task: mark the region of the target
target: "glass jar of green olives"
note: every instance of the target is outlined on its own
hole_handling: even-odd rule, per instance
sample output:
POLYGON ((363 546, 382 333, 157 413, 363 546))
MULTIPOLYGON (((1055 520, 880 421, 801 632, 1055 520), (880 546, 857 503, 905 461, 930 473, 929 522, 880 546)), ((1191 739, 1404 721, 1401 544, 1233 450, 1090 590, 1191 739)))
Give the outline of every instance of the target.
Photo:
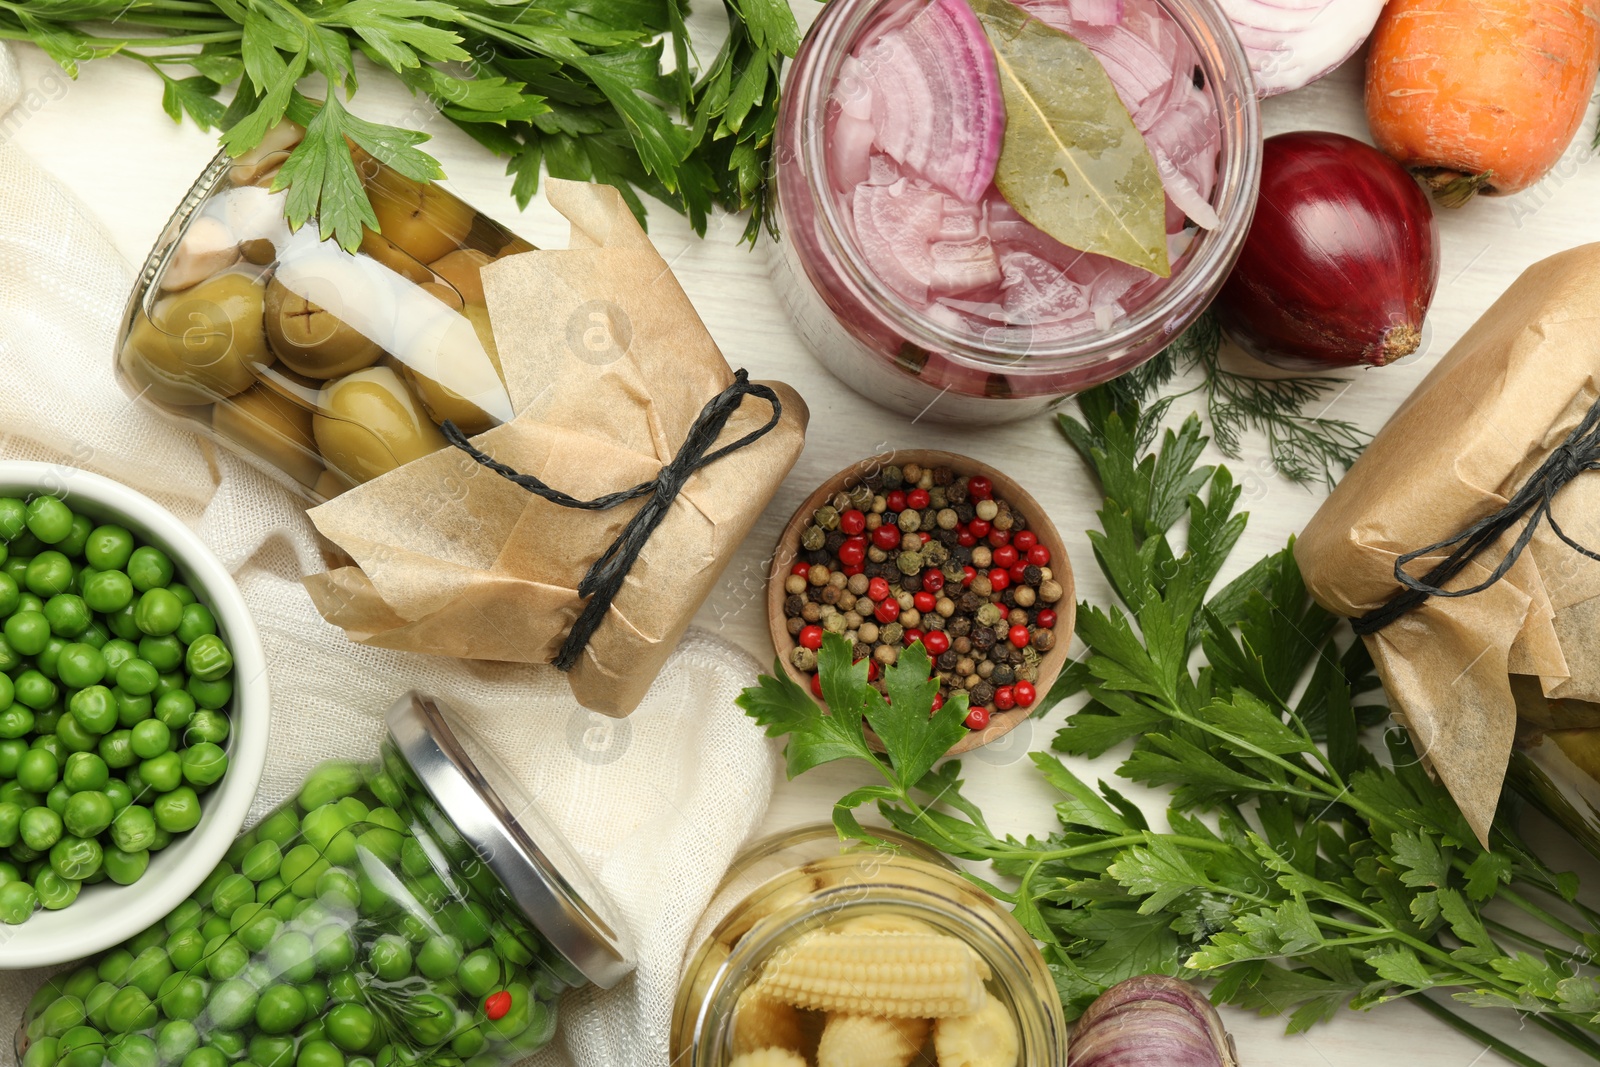
POLYGON ((390 710, 380 756, 369 763, 329 762, 314 769, 295 796, 240 838, 198 890, 159 924, 41 987, 15 1035, 20 1067, 223 1067, 240 1061, 253 1067, 498 1067, 521 1059, 552 1040, 558 996, 579 984, 613 985, 634 966, 628 937, 579 859, 493 756, 436 700, 409 693, 390 710))
POLYGON ((319 502, 446 445, 438 426, 448 419, 468 435, 482 432, 512 416, 480 273, 492 261, 534 247, 433 183, 415 183, 355 147, 351 152, 378 221, 354 254, 319 238, 315 222, 291 233, 285 218, 286 192, 271 190, 279 168, 305 132, 285 119, 258 148, 235 160, 220 153, 189 191, 145 263, 126 312, 117 348, 118 377, 126 390, 258 464, 311 502, 319 502))

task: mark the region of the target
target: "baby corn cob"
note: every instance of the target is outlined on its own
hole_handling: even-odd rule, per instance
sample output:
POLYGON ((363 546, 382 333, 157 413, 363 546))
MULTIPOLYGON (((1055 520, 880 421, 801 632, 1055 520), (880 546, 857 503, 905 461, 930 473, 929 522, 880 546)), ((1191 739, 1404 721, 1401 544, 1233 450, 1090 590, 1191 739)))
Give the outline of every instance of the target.
POLYGON ((897 1018, 929 1018, 971 1014, 983 1006, 988 969, 970 948, 957 939, 940 934, 848 933, 829 934, 823 929, 803 936, 769 960, 757 987, 766 996, 800 1008, 857 1015, 873 1015, 897 1018))
POLYGON ((841 920, 830 924, 823 929, 830 933, 937 934, 936 930, 926 923, 912 917, 890 913, 875 913, 841 920))
POLYGON ((746 989, 737 1002, 732 1022, 732 1048, 735 1055, 772 1047, 801 1053, 807 1046, 806 1036, 799 1010, 792 1006, 769 998, 752 986, 746 989))
POLYGON ((807 1067, 805 1059, 797 1053, 784 1049, 768 1048, 735 1056, 729 1063, 729 1067, 807 1067))
POLYGON ((829 1016, 817 1053, 817 1067, 908 1067, 928 1035, 930 1024, 926 1019, 890 1019, 870 1016, 834 1014, 829 1016))
POLYGON ((1010 1011, 994 995, 986 994, 983 1006, 976 1012, 968 1015, 938 1019, 934 1025, 934 1041, 939 1067, 1016 1067, 1019 1047, 1017 1027, 1010 1011))

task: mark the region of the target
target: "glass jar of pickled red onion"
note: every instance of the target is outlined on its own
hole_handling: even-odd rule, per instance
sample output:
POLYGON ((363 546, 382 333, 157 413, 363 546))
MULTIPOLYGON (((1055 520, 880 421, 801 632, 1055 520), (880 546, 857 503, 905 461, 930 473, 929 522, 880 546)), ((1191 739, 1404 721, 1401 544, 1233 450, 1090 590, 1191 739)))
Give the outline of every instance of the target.
POLYGON ((1055 984, 1033 939, 997 901, 957 874, 943 856, 892 830, 875 829, 885 843, 842 843, 830 824, 788 830, 753 844, 733 862, 693 936, 673 1013, 669 1047, 672 1062, 683 1067, 802 1067, 810 1063, 875 1062, 932 1065, 989 1064, 995 1067, 1066 1067, 1067 1030, 1055 984))
POLYGON ((768 255, 774 285, 808 348, 837 377, 870 399, 904 413, 942 421, 1005 420, 1031 415, 1147 361, 1193 321, 1213 298, 1235 261, 1255 207, 1261 152, 1259 113, 1245 56, 1221 9, 1206 0, 1023 0, 1024 12, 1082 41, 1099 60, 1157 163, 1165 192, 1169 277, 1063 245, 1022 218, 995 187, 951 164, 975 135, 961 77, 942 74, 958 64, 943 52, 977 25, 961 0, 834 0, 811 27, 788 73, 776 133, 775 196, 780 232, 768 255))

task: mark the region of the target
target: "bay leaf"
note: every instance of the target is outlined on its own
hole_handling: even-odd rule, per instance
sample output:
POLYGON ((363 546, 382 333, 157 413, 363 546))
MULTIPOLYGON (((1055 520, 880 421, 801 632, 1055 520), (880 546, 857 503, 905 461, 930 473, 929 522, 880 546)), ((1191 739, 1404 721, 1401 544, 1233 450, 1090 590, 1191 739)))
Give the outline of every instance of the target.
POLYGON ((1065 245, 1116 259, 1164 277, 1171 275, 1166 240, 1164 188, 1154 159, 1098 58, 1081 41, 1048 25, 1006 0, 967 0, 984 29, 995 54, 1006 113, 1006 124, 995 179, 999 191, 1024 219, 1065 245))

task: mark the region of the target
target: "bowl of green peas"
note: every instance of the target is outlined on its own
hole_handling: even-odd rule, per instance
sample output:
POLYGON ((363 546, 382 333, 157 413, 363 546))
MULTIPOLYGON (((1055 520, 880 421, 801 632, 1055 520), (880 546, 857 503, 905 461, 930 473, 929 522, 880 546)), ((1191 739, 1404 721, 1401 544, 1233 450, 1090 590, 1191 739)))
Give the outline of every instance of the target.
POLYGON ((260 782, 267 746, 269 699, 264 650, 244 600, 226 567, 180 519, 146 496, 106 477, 58 464, 0 461, 0 969, 38 967, 76 959, 107 948, 160 920, 199 885, 223 857, 242 825, 260 782))

